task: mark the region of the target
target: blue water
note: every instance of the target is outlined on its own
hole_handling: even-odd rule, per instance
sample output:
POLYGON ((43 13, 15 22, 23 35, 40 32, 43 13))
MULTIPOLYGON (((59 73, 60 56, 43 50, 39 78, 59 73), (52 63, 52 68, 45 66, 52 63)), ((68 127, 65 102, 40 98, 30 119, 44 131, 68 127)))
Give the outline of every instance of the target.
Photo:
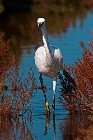
MULTIPOLYGON (((50 106, 51 113, 50 114, 50 119, 46 120, 45 110, 43 92, 40 90, 38 90, 35 94, 34 98, 32 98, 33 107, 32 114, 32 123, 27 122, 28 127, 34 139, 39 140, 51 140, 55 139, 59 140, 64 138, 62 136, 63 134, 63 133, 61 129, 60 130, 62 121, 66 118, 66 117, 68 113, 59 102, 59 98, 61 93, 61 88, 59 80, 58 80, 57 84, 56 99, 56 105, 55 118, 55 122, 53 126, 53 122, 52 103, 53 90, 52 92, 52 79, 43 76, 44 84, 45 84, 47 88, 47 92, 46 93, 50 106), (46 124, 48 124, 48 127, 46 131, 46 128, 46 124)), ((81 58, 82 54, 82 49, 80 46, 79 42, 83 41, 86 47, 88 47, 88 42, 92 40, 93 38, 92 33, 91 35, 90 31, 93 30, 93 14, 88 12, 83 22, 83 24, 81 27, 81 20, 78 18, 77 18, 75 27, 74 27, 71 25, 70 25, 65 33, 51 35, 50 33, 49 36, 49 41, 51 45, 53 45, 58 46, 61 50, 63 55, 64 63, 64 64, 73 65, 74 65, 76 61, 81 58)), ((26 73, 29 69, 29 65, 31 65, 33 69, 36 78, 37 84, 38 85, 40 85, 39 76, 39 74, 35 66, 34 60, 35 46, 34 44, 30 46, 23 46, 23 51, 20 64, 20 68, 23 73, 26 73), (29 52, 28 53, 28 48, 32 50, 29 52)))

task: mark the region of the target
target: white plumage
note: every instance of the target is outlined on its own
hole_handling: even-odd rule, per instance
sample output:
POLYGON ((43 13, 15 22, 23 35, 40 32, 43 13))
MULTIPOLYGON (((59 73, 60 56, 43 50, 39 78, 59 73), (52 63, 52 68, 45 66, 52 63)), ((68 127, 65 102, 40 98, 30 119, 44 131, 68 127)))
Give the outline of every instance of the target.
MULTIPOLYGON (((45 75, 46 76, 53 78, 53 92, 54 90, 53 98, 53 102, 55 102, 55 94, 56 86, 57 75, 59 70, 62 69, 62 65, 63 59, 61 52, 59 48, 55 47, 54 48, 50 45, 49 44, 48 40, 48 36, 45 23, 45 19, 44 18, 40 18, 37 20, 38 28, 41 28, 43 37, 43 40, 44 46, 39 47, 36 51, 35 54, 35 64, 37 68, 40 73, 45 75)), ((53 108, 55 111, 55 103, 54 104, 53 108)))

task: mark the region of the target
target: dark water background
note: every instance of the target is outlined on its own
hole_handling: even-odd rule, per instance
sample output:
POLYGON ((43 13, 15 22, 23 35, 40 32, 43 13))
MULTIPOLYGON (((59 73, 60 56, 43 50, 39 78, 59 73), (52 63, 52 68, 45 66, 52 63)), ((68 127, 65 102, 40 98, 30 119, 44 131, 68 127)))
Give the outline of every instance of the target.
MULTIPOLYGON (((57 83, 56 100, 55 121, 54 123, 53 121, 52 106, 52 98, 53 94, 52 87, 52 79, 43 76, 44 84, 45 84, 47 88, 47 92, 46 93, 50 106, 51 113, 50 114, 50 118, 46 118, 45 111, 43 92, 41 90, 37 90, 35 93, 34 97, 32 99, 32 104, 33 108, 32 113, 32 119, 30 120, 26 118, 24 119, 21 118, 15 122, 13 120, 12 123, 8 122, 7 120, 5 121, 0 120, 1 128, 2 130, 0 134, 0 140, 4 140, 8 139, 12 140, 15 139, 20 140, 20 139, 24 140, 29 139, 44 140, 42 139, 49 140, 47 139, 54 140, 59 140, 64 139, 64 134, 62 130, 62 124, 66 125, 64 123, 68 116, 68 112, 64 109, 62 105, 59 101, 59 98, 61 94, 61 86, 59 81, 59 79, 57 83), (9 132, 6 131, 8 130, 9 132)), ((84 42, 85 46, 88 47, 88 42, 92 40, 93 38, 92 34, 93 26, 93 11, 91 10, 90 10, 75 16, 59 17, 59 18, 54 15, 54 17, 50 15, 45 15, 47 26, 49 38, 49 43, 52 45, 58 46, 61 50, 63 55, 64 62, 65 64, 74 65, 77 60, 82 57, 82 49, 80 46, 79 42, 84 42)), ((42 44, 42 33, 37 31, 37 19, 40 15, 41 14, 36 15, 35 13, 29 12, 20 12, 18 13, 14 13, 2 16, 0 20, 0 31, 5 32, 6 34, 6 38, 12 38, 13 42, 14 42, 15 46, 13 49, 16 56, 17 61, 20 67, 20 72, 26 74, 29 69, 29 65, 31 65, 33 69, 36 79, 37 85, 40 85, 39 76, 39 74, 35 66, 34 59, 34 54, 37 47, 41 44, 42 44)))

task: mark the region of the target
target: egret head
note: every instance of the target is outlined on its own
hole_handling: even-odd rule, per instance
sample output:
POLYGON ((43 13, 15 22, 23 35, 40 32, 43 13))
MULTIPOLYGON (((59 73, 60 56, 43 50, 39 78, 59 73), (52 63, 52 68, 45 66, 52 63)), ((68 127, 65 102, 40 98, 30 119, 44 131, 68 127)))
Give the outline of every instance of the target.
POLYGON ((45 19, 43 18, 38 18, 37 22, 38 26, 38 31, 45 23, 45 19))

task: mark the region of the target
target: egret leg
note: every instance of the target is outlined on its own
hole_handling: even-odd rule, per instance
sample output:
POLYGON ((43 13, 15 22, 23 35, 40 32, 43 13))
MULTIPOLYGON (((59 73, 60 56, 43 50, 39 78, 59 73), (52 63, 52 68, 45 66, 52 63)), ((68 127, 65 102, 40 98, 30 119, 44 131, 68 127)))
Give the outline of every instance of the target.
POLYGON ((40 77, 39 77, 42 88, 44 94, 45 102, 46 114, 46 115, 50 115, 50 110, 48 101, 46 95, 44 86, 43 81, 42 74, 40 74, 40 77))
POLYGON ((54 111, 55 109, 55 90, 53 93, 53 105, 52 106, 54 111))
POLYGON ((53 113, 55 110, 55 97, 56 87, 56 83, 57 81, 55 76, 53 79, 53 113))
POLYGON ((54 135, 54 140, 56 140, 56 125, 55 118, 55 114, 54 112, 53 119, 53 123, 54 135))
POLYGON ((47 101, 47 98, 45 92, 43 81, 42 74, 40 74, 40 77, 39 77, 41 85, 44 95, 45 101, 45 105, 47 101))

